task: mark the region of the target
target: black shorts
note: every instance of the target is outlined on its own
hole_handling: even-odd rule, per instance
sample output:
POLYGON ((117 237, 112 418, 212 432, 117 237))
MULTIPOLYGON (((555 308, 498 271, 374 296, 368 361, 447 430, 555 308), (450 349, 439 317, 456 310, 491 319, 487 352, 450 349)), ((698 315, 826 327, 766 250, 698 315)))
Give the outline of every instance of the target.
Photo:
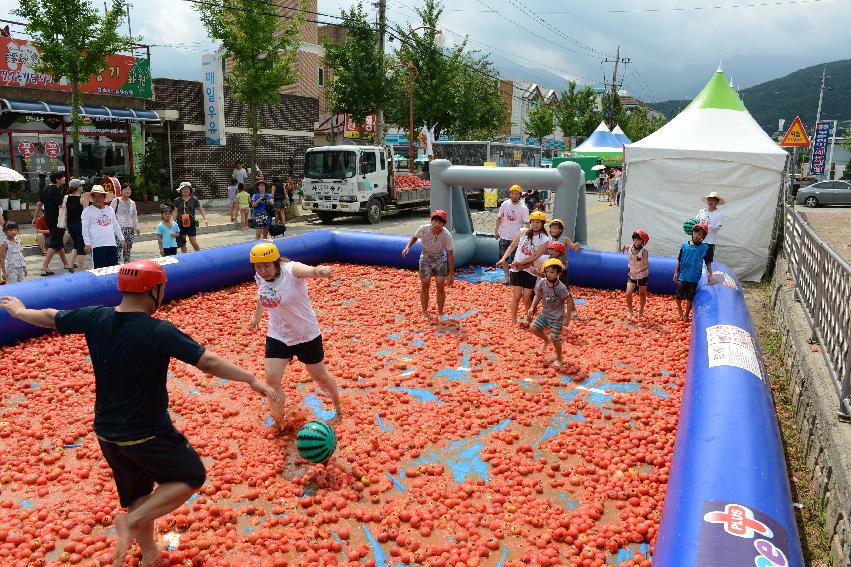
POLYGON ((676 300, 685 300, 692 301, 696 293, 698 284, 695 282, 677 281, 676 300))
POLYGON ((164 247, 163 250, 163 256, 173 256, 177 254, 177 247, 164 247))
POLYGON ((311 365, 321 363, 324 359, 324 352, 322 336, 320 335, 309 341, 290 346, 274 338, 266 336, 265 358, 272 358, 289 360, 295 357, 302 363, 311 365))
POLYGON ((78 255, 85 255, 85 245, 82 234, 82 224, 72 224, 67 227, 67 230, 72 240, 73 240, 74 248, 78 255))
POLYGON ((190 236, 195 237, 197 231, 193 220, 193 224, 191 226, 187 227, 180 226, 179 234, 182 236, 190 236))
POLYGON ((513 286, 518 286, 525 289, 534 289, 538 279, 531 273, 524 271, 517 271, 515 272, 510 272, 510 284, 513 286))
POLYGON ((58 251, 60 250, 64 250, 64 240, 65 228, 59 228, 55 227, 50 229, 50 232, 47 244, 47 248, 53 249, 58 251))
POLYGON ((709 263, 713 262, 714 258, 715 245, 714 243, 712 244, 707 244, 708 248, 706 253, 705 256, 704 261, 709 263))
POLYGON ((639 287, 646 287, 648 284, 648 277, 645 277, 637 279, 629 278, 628 276, 628 283, 630 283, 639 287))
MULTIPOLYGON (((502 258, 512 242, 512 240, 508 240, 499 238, 499 250, 500 258, 502 258)), ((513 253, 508 257, 507 262, 509 263, 513 261, 514 253, 513 253)))
POLYGON ((169 428, 152 439, 137 444, 123 445, 98 439, 104 457, 112 470, 121 506, 127 508, 136 500, 153 492, 155 483, 182 482, 196 489, 201 487, 206 479, 205 468, 198 454, 182 434, 173 428, 169 428))

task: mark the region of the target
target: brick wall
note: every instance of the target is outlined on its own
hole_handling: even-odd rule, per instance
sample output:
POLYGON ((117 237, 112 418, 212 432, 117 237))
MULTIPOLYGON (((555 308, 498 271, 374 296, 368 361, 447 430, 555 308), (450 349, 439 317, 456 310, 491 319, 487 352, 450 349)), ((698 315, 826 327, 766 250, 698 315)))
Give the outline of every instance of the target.
MULTIPOLYGON (((179 120, 171 123, 172 165, 175 185, 182 181, 191 181, 204 198, 225 196, 234 162, 239 158, 248 163, 250 152, 250 138, 248 134, 228 133, 226 146, 206 146, 204 131, 186 131, 183 124, 203 125, 201 82, 167 79, 154 79, 158 97, 151 107, 155 109, 174 109, 180 112, 179 120)), ((306 149, 313 146, 313 137, 260 135, 260 166, 266 177, 293 175, 299 179, 303 173, 303 156, 306 149)), ((262 129, 307 131, 312 133, 314 124, 318 117, 318 99, 281 94, 280 104, 261 107, 262 129)), ((227 127, 246 127, 247 107, 231 98, 229 89, 225 88, 225 113, 227 127)), ((160 138, 164 160, 168 159, 167 141, 164 133, 152 134, 160 138)), ((164 161, 161 185, 169 186, 168 163, 164 161)))

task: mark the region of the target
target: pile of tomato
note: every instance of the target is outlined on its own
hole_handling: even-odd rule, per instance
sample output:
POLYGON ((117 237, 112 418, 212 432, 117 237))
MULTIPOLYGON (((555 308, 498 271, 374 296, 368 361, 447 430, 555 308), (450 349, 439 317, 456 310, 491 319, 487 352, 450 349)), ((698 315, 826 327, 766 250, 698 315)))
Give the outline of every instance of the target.
POLYGON ((397 174, 395 177, 395 184, 398 189, 413 189, 426 188, 430 186, 429 181, 423 179, 413 174, 397 174))
MULTIPOLYGON (((208 482, 185 505, 156 523, 166 565, 496 565, 649 566, 665 495, 678 417, 690 328, 678 322, 671 297, 649 296, 645 323, 627 323, 623 293, 575 288, 580 318, 563 331, 566 367, 556 371, 539 343, 527 330, 510 327, 507 319, 508 286, 457 281, 448 291, 447 321, 424 321, 419 313, 419 280, 414 272, 338 264, 333 279, 310 282, 311 297, 320 320, 329 367, 343 390, 345 416, 333 424, 338 437, 338 450, 326 464, 309 464, 298 457, 293 434, 301 424, 331 407, 298 363, 290 364, 285 381, 289 413, 282 432, 269 426, 268 405, 243 384, 215 379, 179 362, 171 363, 169 387, 173 420, 201 455, 208 469, 208 482)), ((111 475, 92 432, 94 383, 83 337, 53 334, 0 350, 0 565, 108 564, 115 541, 113 522, 120 510, 111 475)), ((210 348, 262 376, 264 335, 247 329, 255 304, 255 285, 246 284, 169 303, 158 313, 210 348)), ((136 564, 140 554, 135 547, 127 564, 136 564)))

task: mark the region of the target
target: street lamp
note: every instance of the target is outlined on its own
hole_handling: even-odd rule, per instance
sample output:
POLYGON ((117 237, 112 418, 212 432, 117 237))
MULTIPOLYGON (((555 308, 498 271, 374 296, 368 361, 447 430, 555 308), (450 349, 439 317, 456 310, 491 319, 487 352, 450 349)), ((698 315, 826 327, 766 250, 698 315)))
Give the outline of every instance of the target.
MULTIPOLYGON (((408 80, 407 87, 409 102, 409 147, 408 162, 410 174, 414 172, 414 123, 413 100, 413 83, 418 76, 418 70, 412 61, 403 61, 408 71, 408 80)), ((435 43, 438 47, 442 47, 445 43, 445 38, 441 30, 428 26, 420 26, 409 31, 412 33, 422 29, 432 31, 436 34, 435 43)), ((396 35, 390 34, 389 38, 391 42, 396 38, 403 43, 413 49, 417 48, 407 40, 403 39, 397 29, 396 35)))

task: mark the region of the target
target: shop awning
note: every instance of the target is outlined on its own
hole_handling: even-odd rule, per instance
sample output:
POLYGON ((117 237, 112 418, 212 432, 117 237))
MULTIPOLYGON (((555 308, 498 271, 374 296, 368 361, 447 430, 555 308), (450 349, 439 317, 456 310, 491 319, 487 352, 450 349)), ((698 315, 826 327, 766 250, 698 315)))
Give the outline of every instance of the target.
MULTIPOLYGON (((97 106, 84 106, 80 107, 82 116, 110 119, 118 119, 148 122, 159 122, 160 118, 157 113, 151 110, 97 106)), ((71 115, 71 109, 69 105, 39 101, 28 101, 5 99, 0 99, 4 107, 2 112, 18 112, 32 114, 59 115, 71 115)))

